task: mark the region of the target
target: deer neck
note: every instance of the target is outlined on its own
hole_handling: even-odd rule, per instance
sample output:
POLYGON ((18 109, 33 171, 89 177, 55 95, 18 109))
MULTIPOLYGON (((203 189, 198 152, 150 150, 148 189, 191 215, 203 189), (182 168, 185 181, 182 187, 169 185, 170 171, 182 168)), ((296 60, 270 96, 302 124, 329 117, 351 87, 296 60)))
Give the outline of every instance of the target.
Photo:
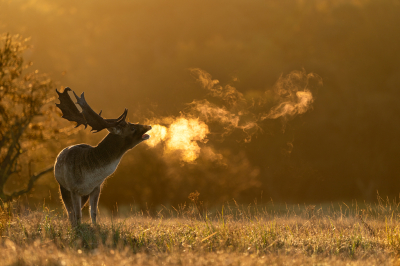
POLYGON ((124 138, 118 135, 112 134, 108 134, 95 148, 94 146, 93 152, 96 156, 98 161, 104 164, 112 163, 116 161, 118 161, 119 162, 122 157, 126 152, 128 150, 125 144, 124 138))
POLYGON ((80 193, 83 195, 90 193, 94 187, 98 186, 103 183, 105 179, 113 173, 116 169, 122 157, 127 150, 124 139, 117 135, 112 134, 108 134, 97 146, 90 149, 86 149, 82 159, 86 162, 81 167, 81 171, 83 171, 85 177, 81 180, 85 180, 84 185, 78 188, 80 193))

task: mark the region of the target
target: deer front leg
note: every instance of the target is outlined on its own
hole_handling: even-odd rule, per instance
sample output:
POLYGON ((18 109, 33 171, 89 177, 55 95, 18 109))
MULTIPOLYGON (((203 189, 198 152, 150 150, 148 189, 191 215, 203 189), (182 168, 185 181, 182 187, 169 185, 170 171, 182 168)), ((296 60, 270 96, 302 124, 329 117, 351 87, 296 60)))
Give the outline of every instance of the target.
POLYGON ((99 198, 101 189, 100 190, 100 186, 97 186, 90 194, 90 200, 89 198, 90 204, 90 213, 93 225, 94 224, 96 224, 97 211, 98 203, 99 198))
POLYGON ((74 217, 75 218, 72 224, 75 226, 79 225, 81 222, 82 213, 81 208, 81 196, 73 192, 71 192, 71 198, 73 207, 74 217))

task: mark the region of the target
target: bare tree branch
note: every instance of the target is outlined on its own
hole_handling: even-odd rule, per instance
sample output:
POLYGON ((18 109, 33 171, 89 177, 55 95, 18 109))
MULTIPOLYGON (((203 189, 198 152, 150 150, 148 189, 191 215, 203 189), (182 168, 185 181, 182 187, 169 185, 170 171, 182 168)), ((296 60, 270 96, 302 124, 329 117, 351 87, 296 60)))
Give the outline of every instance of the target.
POLYGON ((54 167, 53 165, 40 172, 31 176, 27 187, 28 188, 24 189, 14 192, 10 195, 9 195, 7 200, 10 200, 23 194, 27 193, 32 189, 35 182, 43 175, 49 172, 53 171, 54 167))

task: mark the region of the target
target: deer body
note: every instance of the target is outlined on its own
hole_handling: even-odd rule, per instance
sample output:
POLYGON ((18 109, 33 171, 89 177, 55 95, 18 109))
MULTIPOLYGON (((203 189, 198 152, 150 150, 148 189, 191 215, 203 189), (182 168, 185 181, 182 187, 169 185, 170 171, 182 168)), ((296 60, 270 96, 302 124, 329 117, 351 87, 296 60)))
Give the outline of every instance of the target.
POLYGON ((121 158, 107 162, 101 159, 96 161, 97 157, 92 155, 96 148, 88 145, 76 145, 64 149, 58 156, 55 165, 55 176, 60 185, 67 189, 76 193, 81 196, 85 196, 90 194, 94 188, 102 184, 106 178, 112 174, 116 170, 121 158))
POLYGON ((61 196, 69 216, 70 222, 74 225, 80 224, 81 218, 81 209, 90 197, 90 212, 93 223, 96 223, 97 209, 98 202, 102 185, 105 179, 115 171, 121 159, 126 152, 150 137, 145 133, 152 128, 145 125, 133 124, 125 121, 127 110, 117 119, 103 119, 88 107, 82 93, 81 98, 77 97, 78 103, 82 108, 82 114, 78 111, 72 102, 68 102, 69 97, 67 92, 71 89, 66 88, 62 94, 57 91, 60 96, 60 104, 57 105, 63 112, 65 118, 69 120, 78 122, 78 125, 87 123, 95 130, 99 131, 107 127, 109 134, 95 147, 85 144, 73 145, 62 150, 57 157, 54 169, 54 175, 60 186, 61 196), (107 123, 109 124, 99 125, 98 121, 102 123, 107 123), (81 114, 84 118, 82 121, 81 114))

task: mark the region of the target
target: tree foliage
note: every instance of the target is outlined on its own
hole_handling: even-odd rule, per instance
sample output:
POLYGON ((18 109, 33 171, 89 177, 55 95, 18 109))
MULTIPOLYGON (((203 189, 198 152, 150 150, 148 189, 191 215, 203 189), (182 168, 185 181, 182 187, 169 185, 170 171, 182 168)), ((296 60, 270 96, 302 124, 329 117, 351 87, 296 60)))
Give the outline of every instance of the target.
MULTIPOLYGON (((36 149, 40 143, 51 138, 57 130, 51 126, 52 114, 54 107, 48 104, 52 99, 49 93, 54 87, 54 82, 45 74, 40 74, 38 70, 31 71, 32 62, 25 63, 23 59, 24 51, 28 48, 27 39, 23 39, 19 36, 11 36, 8 34, 0 35, 0 198, 3 200, 9 200, 16 196, 26 193, 31 189, 35 181, 43 174, 51 171, 52 167, 50 167, 38 174, 34 175, 31 174, 31 164, 33 160, 28 158, 30 153, 36 149), (7 195, 4 190, 4 186, 9 179, 18 174, 30 175, 30 179, 27 187, 7 195)), ((34 161, 40 161, 40 159, 34 161)))

